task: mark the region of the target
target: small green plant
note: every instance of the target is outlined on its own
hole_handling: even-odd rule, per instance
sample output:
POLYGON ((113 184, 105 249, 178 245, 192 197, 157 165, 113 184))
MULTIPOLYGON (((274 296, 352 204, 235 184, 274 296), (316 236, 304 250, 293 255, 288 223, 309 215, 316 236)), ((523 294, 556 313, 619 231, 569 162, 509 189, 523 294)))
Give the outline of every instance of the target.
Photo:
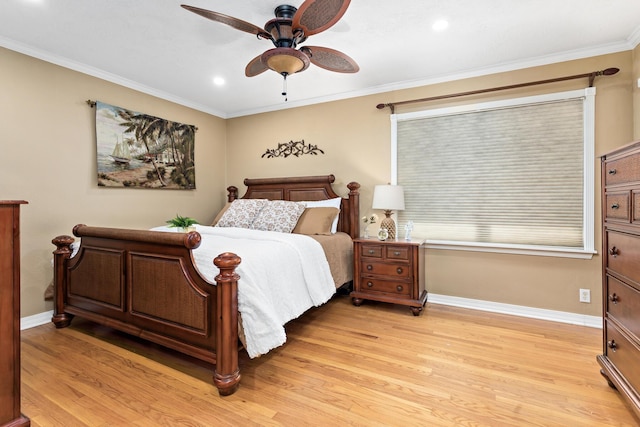
POLYGON ((195 219, 178 215, 176 215, 176 217, 170 220, 166 221, 169 227, 177 227, 186 228, 198 223, 195 219))

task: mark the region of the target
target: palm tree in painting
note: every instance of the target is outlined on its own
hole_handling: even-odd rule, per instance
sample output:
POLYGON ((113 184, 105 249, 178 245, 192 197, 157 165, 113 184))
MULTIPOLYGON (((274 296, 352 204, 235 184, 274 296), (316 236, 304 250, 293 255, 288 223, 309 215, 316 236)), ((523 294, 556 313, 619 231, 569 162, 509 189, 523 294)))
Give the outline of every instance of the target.
POLYGON ((170 179, 180 186, 186 188, 195 188, 194 162, 192 157, 195 128, 193 126, 176 123, 145 114, 134 113, 127 110, 120 110, 118 114, 125 121, 120 124, 128 129, 124 131, 134 133, 136 140, 142 142, 152 163, 155 172, 161 185, 166 186, 163 174, 155 159, 156 154, 169 150, 175 168, 170 179))

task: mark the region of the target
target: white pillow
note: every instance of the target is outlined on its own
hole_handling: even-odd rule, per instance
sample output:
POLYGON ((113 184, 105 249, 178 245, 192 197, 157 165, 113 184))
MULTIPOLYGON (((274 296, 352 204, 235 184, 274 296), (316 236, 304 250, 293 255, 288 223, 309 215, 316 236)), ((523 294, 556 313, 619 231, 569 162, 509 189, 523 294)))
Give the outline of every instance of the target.
POLYGON ((268 199, 236 199, 231 203, 229 207, 224 213, 215 226, 218 227, 228 227, 251 228, 252 223, 267 203, 268 199))
POLYGON ((268 202, 262 209, 252 223, 251 228, 264 231, 273 231, 285 233, 291 233, 305 209, 304 203, 279 200, 274 200, 268 202))
MULTIPOLYGON (((334 207, 340 210, 342 198, 338 196, 337 198, 329 199, 314 201, 304 201, 299 203, 304 203, 307 208, 320 207, 334 207)), ((339 217, 339 213, 334 220, 331 227, 331 233, 334 234, 337 232, 337 226, 339 217)))

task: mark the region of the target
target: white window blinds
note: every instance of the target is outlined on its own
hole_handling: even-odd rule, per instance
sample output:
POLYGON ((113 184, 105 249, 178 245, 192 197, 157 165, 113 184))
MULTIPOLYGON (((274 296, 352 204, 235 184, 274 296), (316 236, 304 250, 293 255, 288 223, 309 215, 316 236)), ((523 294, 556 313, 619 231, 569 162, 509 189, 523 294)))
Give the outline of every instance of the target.
POLYGON ((595 90, 576 91, 469 106, 404 114, 393 117, 397 166, 397 183, 405 189, 405 210, 397 213, 400 224, 413 219, 415 233, 427 237, 430 241, 469 242, 491 245, 517 245, 568 248, 593 251, 593 94, 584 96, 595 90))

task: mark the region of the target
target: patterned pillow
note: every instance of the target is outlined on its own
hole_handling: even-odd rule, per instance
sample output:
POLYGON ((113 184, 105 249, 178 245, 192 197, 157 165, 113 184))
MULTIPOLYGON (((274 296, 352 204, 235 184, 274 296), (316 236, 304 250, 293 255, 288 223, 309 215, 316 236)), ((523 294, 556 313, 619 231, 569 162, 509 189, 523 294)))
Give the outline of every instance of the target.
POLYGON ((251 228, 264 231, 273 231, 286 233, 290 233, 296 225, 299 218, 305 210, 305 205, 301 203, 288 201, 276 200, 268 202, 258 215, 252 224, 251 228))
POLYGON ((227 202, 225 205, 219 212, 216 216, 211 224, 211 226, 215 226, 219 221, 226 211, 230 207, 232 203, 231 202, 227 202))
POLYGON ((231 203, 215 226, 218 227, 227 227, 250 228, 252 224, 263 208, 267 204, 268 200, 264 199, 236 199, 231 203))

